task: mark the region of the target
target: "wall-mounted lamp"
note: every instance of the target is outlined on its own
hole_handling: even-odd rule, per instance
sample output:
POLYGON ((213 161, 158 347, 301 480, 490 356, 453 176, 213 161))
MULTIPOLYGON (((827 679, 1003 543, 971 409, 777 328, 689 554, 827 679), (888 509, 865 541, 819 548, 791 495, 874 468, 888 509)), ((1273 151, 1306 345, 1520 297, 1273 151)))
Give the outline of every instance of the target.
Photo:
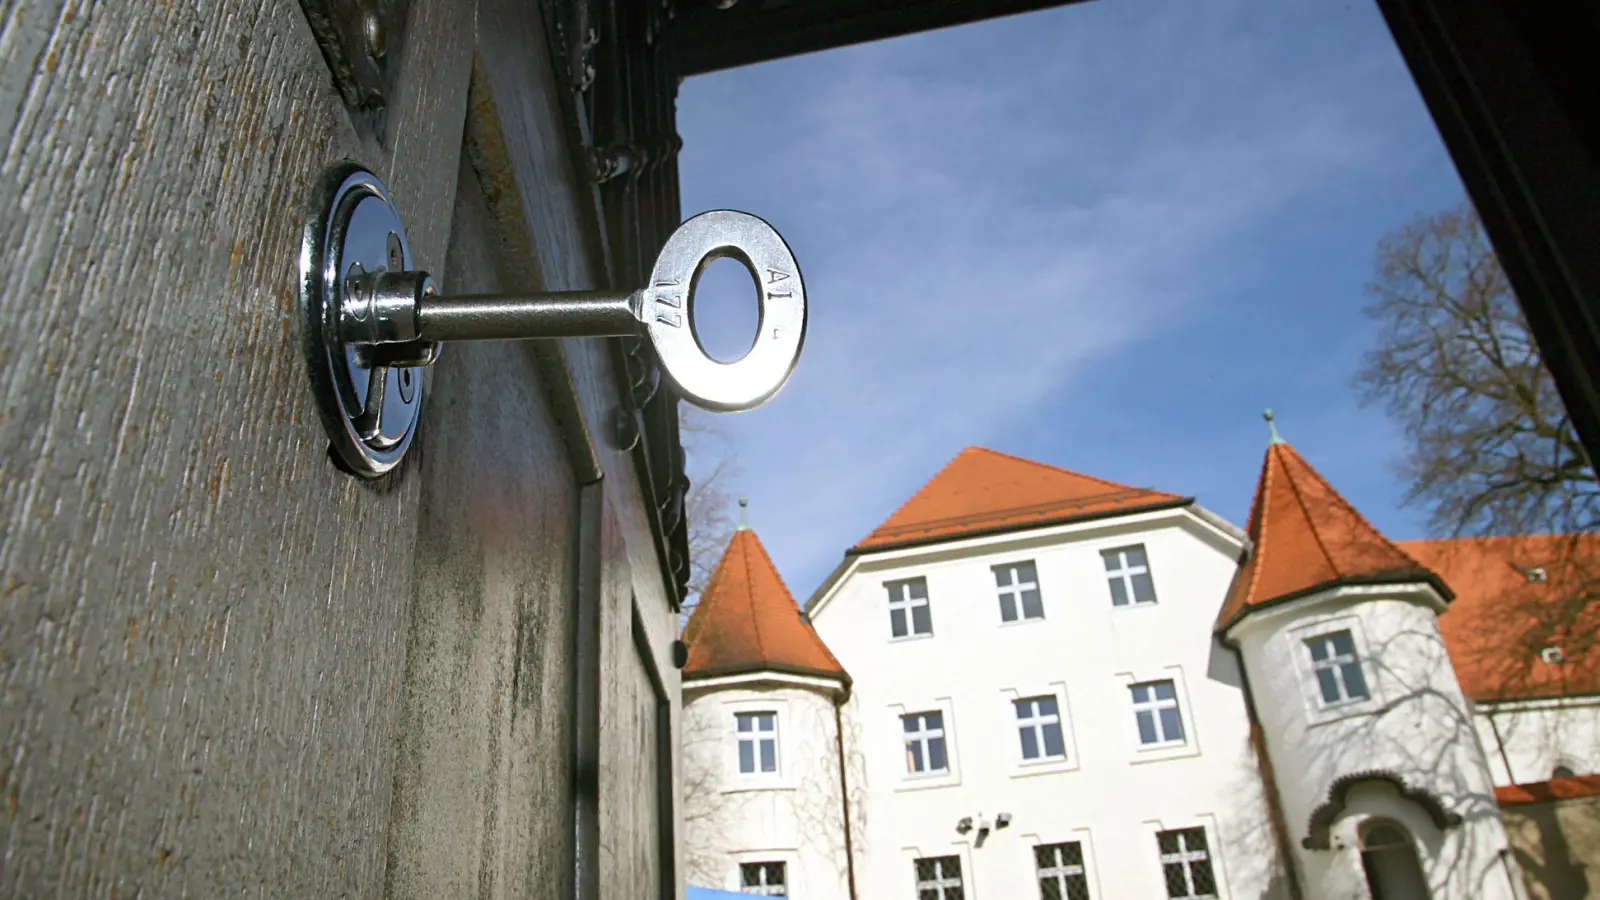
POLYGON ((1011 813, 1001 813, 996 816, 995 824, 996 830, 1002 829, 1008 827, 1012 819, 1011 813))
POLYGON ((973 822, 972 817, 963 817, 958 823, 956 827, 957 833, 965 834, 972 830, 973 822))
POLYGON ((977 833, 974 845, 976 847, 982 847, 991 831, 991 826, 988 818, 983 818, 981 812, 977 827, 977 833))

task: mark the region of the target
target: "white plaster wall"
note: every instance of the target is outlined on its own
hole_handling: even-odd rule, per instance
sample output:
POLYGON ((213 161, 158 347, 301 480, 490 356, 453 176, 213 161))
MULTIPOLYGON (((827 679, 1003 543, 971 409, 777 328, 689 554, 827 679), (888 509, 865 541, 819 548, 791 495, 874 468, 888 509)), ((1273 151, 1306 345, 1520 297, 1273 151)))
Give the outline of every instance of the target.
POLYGON ((686 683, 682 722, 684 783, 683 791, 685 874, 688 884, 727 889, 738 888, 740 862, 786 862, 791 896, 815 900, 848 899, 834 706, 830 687, 779 686, 748 679, 719 679, 714 690, 686 683), (738 773, 735 713, 773 711, 778 714, 779 762, 777 775, 746 776, 738 773))
POLYGON ((1355 832, 1367 816, 1386 815, 1402 820, 1422 846, 1422 859, 1439 900, 1513 897, 1515 888, 1500 856, 1508 845, 1492 794, 1493 783, 1468 705, 1458 685, 1424 589, 1414 590, 1415 600, 1400 599, 1395 588, 1349 588, 1255 613, 1232 631, 1242 651, 1278 779, 1283 806, 1310 898, 1366 897, 1355 832), (1365 787, 1352 794, 1345 815, 1333 827, 1335 849, 1320 851, 1301 848, 1312 811, 1326 800, 1331 782, 1342 776, 1377 769, 1393 771, 1412 788, 1425 787, 1466 820, 1461 826, 1439 831, 1419 808, 1382 786, 1365 787), (1372 697, 1367 701, 1327 710, 1322 706, 1304 641, 1314 635, 1347 628, 1353 632, 1372 697))
POLYGON ((1549 779, 1557 765, 1565 765, 1579 775, 1600 773, 1600 697, 1577 697, 1535 701, 1516 701, 1477 705, 1475 720, 1480 740, 1486 751, 1495 785, 1537 782, 1549 779))
POLYGON ((812 608, 816 629, 857 681, 847 712, 860 726, 867 792, 859 871, 862 900, 914 898, 913 858, 954 854, 962 857, 968 898, 1038 897, 1032 848, 1037 843, 1082 842, 1094 896, 1133 900, 1167 898, 1154 833, 1164 828, 1205 826, 1223 898, 1287 897, 1277 866, 1256 763, 1249 749, 1246 711, 1231 655, 1216 656, 1211 636, 1215 615, 1235 569, 1239 543, 1184 511, 1171 512, 945 545, 941 548, 873 555, 847 574, 812 608), (1140 751, 1127 684, 1172 677, 1182 700, 1188 743, 1174 750, 1140 751), (1022 766, 1012 698, 1055 693, 1064 714, 1068 761, 1039 768, 1022 766), (899 714, 944 710, 952 774, 924 781, 906 778, 899 714), (1113 608, 1099 550, 1143 542, 1151 564, 1159 604, 1148 608, 1113 608), (1028 558, 1036 562, 1045 609, 1044 621, 1002 624, 991 565, 1028 558), (932 609, 933 637, 891 641, 884 581, 926 576, 932 609), (992 833, 982 848, 955 830, 959 818, 1012 814, 1011 827, 992 833))

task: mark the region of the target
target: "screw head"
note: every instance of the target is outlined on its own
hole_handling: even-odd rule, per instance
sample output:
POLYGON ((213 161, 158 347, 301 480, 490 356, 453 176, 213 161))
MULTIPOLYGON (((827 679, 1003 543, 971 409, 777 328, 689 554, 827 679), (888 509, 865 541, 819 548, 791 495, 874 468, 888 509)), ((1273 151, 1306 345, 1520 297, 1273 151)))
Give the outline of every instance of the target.
POLYGON ((386 54, 386 36, 382 22, 376 11, 369 8, 364 11, 362 24, 368 55, 375 60, 382 60, 386 54))

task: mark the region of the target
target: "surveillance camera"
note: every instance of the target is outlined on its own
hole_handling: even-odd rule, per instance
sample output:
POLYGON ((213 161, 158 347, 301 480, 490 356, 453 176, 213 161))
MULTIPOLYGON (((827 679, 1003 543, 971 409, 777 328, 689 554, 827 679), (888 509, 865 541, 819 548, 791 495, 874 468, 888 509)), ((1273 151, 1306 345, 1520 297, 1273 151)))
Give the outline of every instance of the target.
POLYGON ((958 822, 957 829, 958 832, 964 834, 972 829, 972 817, 964 817, 958 822))
POLYGON ((1008 826, 1011 822, 1012 817, 1010 813, 1001 813, 996 815, 995 825, 997 829, 1002 829, 1008 826))
POLYGON ((979 820, 978 828, 979 834, 988 833, 991 829, 990 823, 988 819, 984 818, 979 820))

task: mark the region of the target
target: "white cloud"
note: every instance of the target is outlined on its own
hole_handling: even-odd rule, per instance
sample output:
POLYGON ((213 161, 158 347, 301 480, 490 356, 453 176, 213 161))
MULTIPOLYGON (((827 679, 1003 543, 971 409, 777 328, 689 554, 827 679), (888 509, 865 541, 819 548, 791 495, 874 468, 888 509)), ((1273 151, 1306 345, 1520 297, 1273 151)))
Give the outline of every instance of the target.
POLYGON ((778 64, 773 70, 684 88, 686 204, 701 195, 729 196, 775 222, 794 246, 806 276, 813 322, 794 382, 767 407, 732 420, 753 501, 752 520, 803 598, 843 550, 880 521, 958 449, 1032 417, 1049 416, 1052 396, 1094 389, 1097 366, 1161 364, 1126 352, 1154 330, 1178 327, 1228 287, 1236 269, 1252 262, 1239 236, 1283 211, 1307 190, 1381 163, 1387 143, 1349 85, 1320 73, 1272 71, 1262 59, 1261 38, 1220 17, 1155 16, 1141 28, 1076 34, 1072 8, 1046 18, 1024 17, 977 34, 941 33, 778 64), (998 56, 974 59, 964 40, 998 56), (1023 36, 1014 46, 995 38, 1004 32, 1023 36))

